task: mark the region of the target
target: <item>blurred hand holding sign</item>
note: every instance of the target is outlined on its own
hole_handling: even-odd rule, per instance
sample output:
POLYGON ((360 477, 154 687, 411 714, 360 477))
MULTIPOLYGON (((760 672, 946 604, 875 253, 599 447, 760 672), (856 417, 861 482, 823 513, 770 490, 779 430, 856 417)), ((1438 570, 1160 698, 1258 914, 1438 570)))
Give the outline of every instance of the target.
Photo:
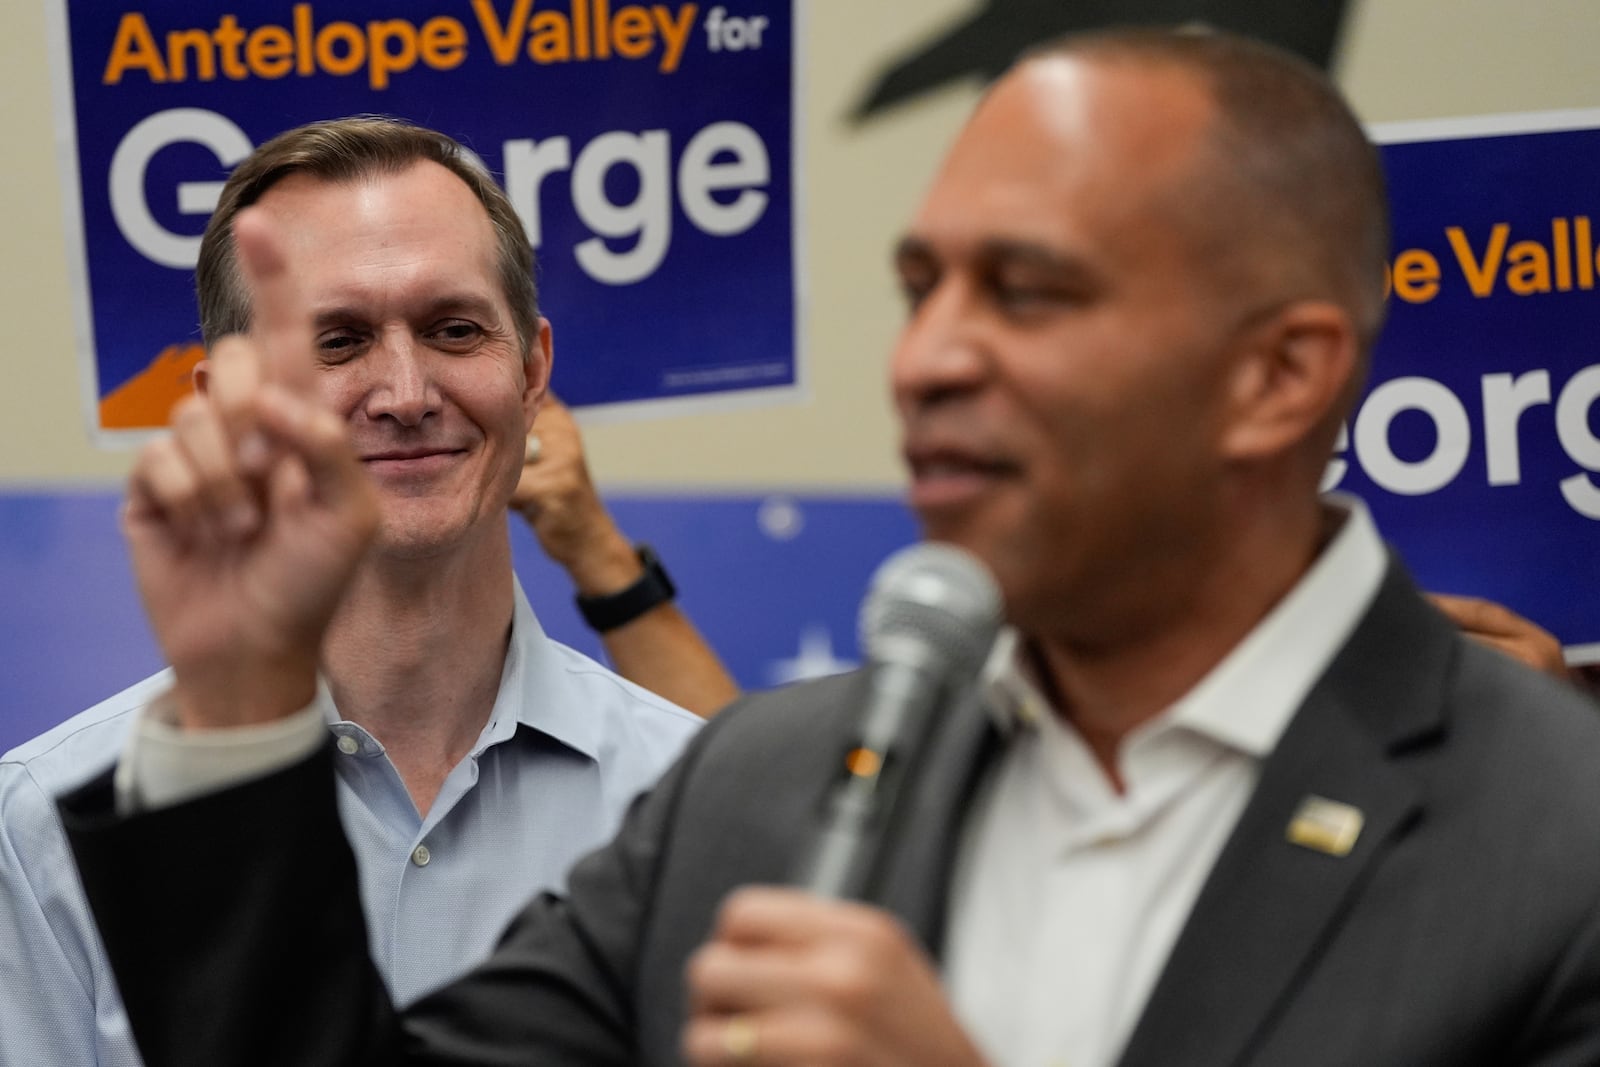
POLYGON ((1369 389, 1340 444, 1325 484, 1354 492, 1369 501, 1383 535, 1397 545, 1425 587, 1499 600, 1557 633, 1573 663, 1600 660, 1600 417, 1600 348, 1593 329, 1600 309, 1600 202, 1591 177, 1600 166, 1600 110, 1380 126, 1374 132, 1383 147, 1394 217, 1388 324, 1377 346, 1369 389))
POLYGON ((201 235, 227 171, 267 137, 305 121, 357 113, 395 114, 448 133, 472 148, 505 186, 542 258, 541 300, 558 338, 556 386, 574 405, 712 405, 734 393, 782 399, 801 376, 796 348, 792 12, 789 2, 631 4, 615 0, 248 0, 235 3, 151 0, 123 7, 90 0, 52 0, 52 46, 68 203, 73 213, 76 314, 90 428, 101 441, 161 426, 199 353, 191 275, 201 235))

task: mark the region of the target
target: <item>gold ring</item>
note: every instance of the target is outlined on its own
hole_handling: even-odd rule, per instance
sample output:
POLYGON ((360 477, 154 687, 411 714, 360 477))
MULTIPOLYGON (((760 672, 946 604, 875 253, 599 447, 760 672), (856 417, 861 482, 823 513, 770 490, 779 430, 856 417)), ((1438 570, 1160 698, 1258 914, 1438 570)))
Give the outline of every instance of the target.
POLYGON ((530 432, 526 438, 524 463, 527 465, 535 463, 539 460, 542 454, 542 442, 536 433, 530 432))
POLYGON ((721 1039, 723 1048, 730 1062, 737 1064, 750 1064, 755 1062, 758 1045, 758 1037, 755 1022, 746 1014, 736 1014, 729 1017, 723 1026, 721 1039))

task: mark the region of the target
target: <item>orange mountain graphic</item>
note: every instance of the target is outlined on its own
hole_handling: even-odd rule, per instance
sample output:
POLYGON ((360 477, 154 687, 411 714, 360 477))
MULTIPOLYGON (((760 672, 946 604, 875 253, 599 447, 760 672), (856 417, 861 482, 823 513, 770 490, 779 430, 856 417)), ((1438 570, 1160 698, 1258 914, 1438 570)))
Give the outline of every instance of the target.
POLYGON ((204 357, 204 345, 195 342, 169 345, 160 352, 144 370, 101 399, 99 407, 100 426, 105 429, 148 429, 166 427, 173 404, 193 392, 193 369, 204 357))

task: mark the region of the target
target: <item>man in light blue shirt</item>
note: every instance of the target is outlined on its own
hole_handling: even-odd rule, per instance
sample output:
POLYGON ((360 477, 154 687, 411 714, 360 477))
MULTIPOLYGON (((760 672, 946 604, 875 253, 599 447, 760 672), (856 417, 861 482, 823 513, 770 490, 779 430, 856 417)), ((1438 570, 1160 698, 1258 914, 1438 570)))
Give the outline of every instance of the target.
MULTIPOLYGON (((357 854, 370 939, 381 973, 403 1003, 456 976, 488 951, 532 887, 559 885, 571 860, 611 836, 628 802, 672 760, 700 720, 545 637, 513 575, 505 514, 550 372, 551 327, 537 312, 530 246, 504 194, 444 136, 391 121, 360 119, 304 126, 263 145, 230 178, 203 244, 197 278, 210 359, 200 377, 201 395, 175 410, 174 421, 228 407, 229 335, 251 329, 253 295, 241 281, 231 229, 234 216, 252 203, 286 236, 275 297, 315 323, 316 349, 306 379, 341 419, 375 493, 377 537, 343 599, 333 604, 315 703, 327 721, 337 753, 339 810, 357 854)), ((162 648, 173 666, 0 758, 0 1067, 140 1063, 56 816, 53 797, 111 768, 131 730, 139 730, 142 751, 160 759, 174 672, 192 671, 218 620, 184 611, 187 628, 162 648)), ((135 551, 183 553, 184 544, 151 545, 135 487, 125 525, 135 551)), ((259 522, 259 501, 229 501, 236 531, 259 522)), ((260 679, 231 686, 242 710, 272 687, 260 679)), ((216 490, 176 462, 153 478, 189 478, 197 497, 216 490)), ((256 591, 241 585, 231 603, 248 616, 256 591)), ((260 427, 261 452, 274 448, 271 429, 260 427)), ((280 590, 297 578, 287 571, 271 579, 280 590)))

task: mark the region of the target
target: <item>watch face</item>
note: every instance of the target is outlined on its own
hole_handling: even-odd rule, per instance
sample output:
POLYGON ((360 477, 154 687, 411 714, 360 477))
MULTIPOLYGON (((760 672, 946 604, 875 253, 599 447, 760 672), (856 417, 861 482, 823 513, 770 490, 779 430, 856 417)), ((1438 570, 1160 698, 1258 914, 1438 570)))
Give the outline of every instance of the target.
POLYGON ((666 597, 670 598, 676 594, 676 588, 653 548, 647 544, 642 543, 636 546, 638 557, 644 568, 643 578, 652 579, 660 585, 666 597))

